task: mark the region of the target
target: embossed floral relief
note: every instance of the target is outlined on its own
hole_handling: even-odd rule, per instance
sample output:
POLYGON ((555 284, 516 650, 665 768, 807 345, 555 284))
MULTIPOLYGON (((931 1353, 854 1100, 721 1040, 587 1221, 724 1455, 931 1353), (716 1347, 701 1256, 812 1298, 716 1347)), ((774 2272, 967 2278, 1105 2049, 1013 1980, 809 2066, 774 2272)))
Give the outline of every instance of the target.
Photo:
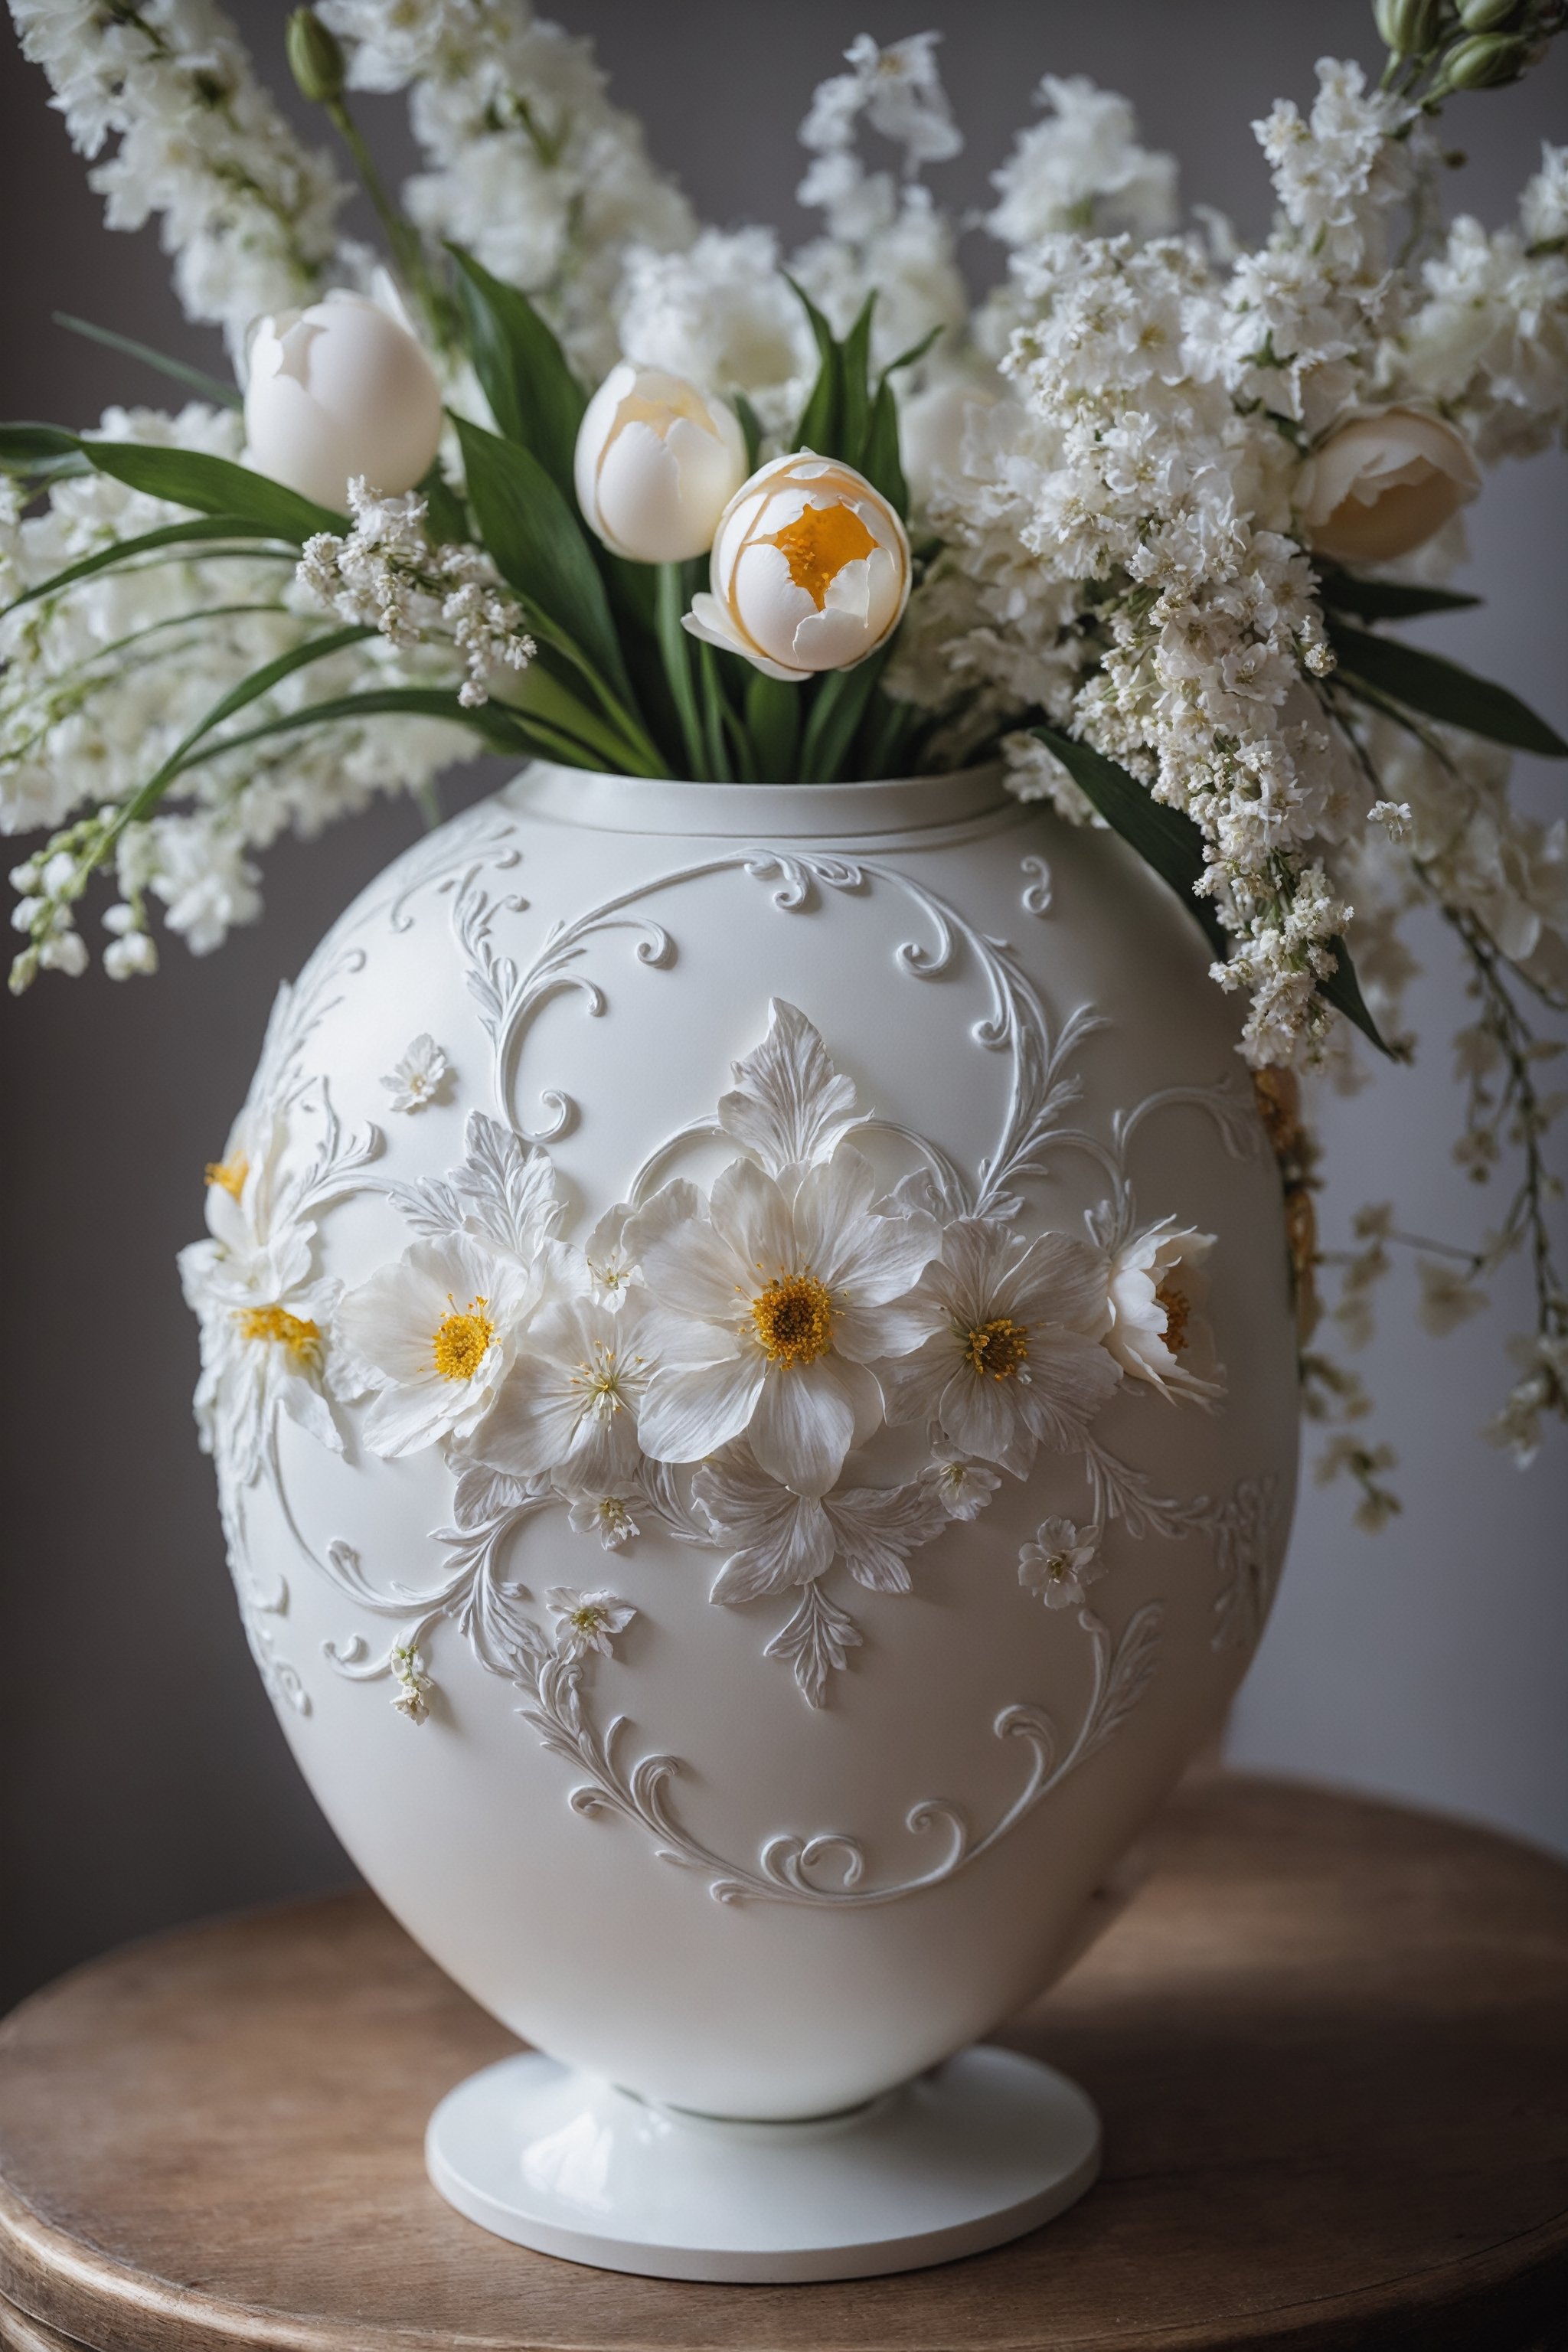
MULTIPOLYGON (((1209 1235, 1137 1217, 1125 1155, 1139 1119, 1168 1099, 1203 1102, 1233 1152, 1246 1138, 1226 1090, 1173 1089, 1115 1118, 1109 1146, 1067 1124, 1080 1091, 1066 1065, 1102 1024, 1080 1013, 1052 1040, 1040 1005, 998 941, 983 943, 994 1008, 976 1039, 1014 1064, 1004 1132, 974 1181, 862 1101, 805 1014, 781 1001, 701 1129, 733 1154, 705 1190, 681 1176, 653 1183, 680 1139, 651 1154, 629 1195, 574 1234, 548 1148, 479 1108, 468 1111, 461 1163, 409 1183, 378 1172, 379 1132, 343 1133, 323 1082, 302 1076, 303 1045, 353 948, 285 1001, 248 1109, 208 1178, 208 1238, 183 1254, 182 1273, 204 1335, 198 1414, 242 1553, 247 1494, 263 1481, 278 1493, 301 1553, 366 1614, 397 1622, 383 1650, 355 1633, 327 1649, 340 1674, 390 1682, 393 1706, 416 1726, 440 1714, 428 1635, 446 1619, 488 1669, 519 1685, 536 1735, 585 1775, 572 1803, 637 1820, 667 1858, 703 1870, 722 1899, 881 1900, 962 1866, 1111 1734, 1156 1669, 1164 1610, 1146 1603, 1116 1637, 1088 1603, 1112 1520, 1133 1538, 1232 1527, 1207 1498, 1167 1499, 1099 1440, 1097 1416, 1121 1389, 1141 1387, 1154 1407, 1212 1408, 1224 1387, 1201 1309, 1209 1235), (652 1530, 717 1557, 712 1604, 767 1613, 763 1648, 817 1708, 866 1645, 862 1616, 913 1589, 921 1553, 1048 1456, 1077 1464, 1088 1497, 1076 1520, 1047 1517, 1017 1556, 1018 1585, 1050 1612, 1071 1610, 1090 1651, 1091 1697, 1071 1738, 1028 1704, 1005 1709, 992 1728, 1031 1758, 1024 1793, 980 1838, 949 1803, 922 1801, 907 1827, 946 1836, 944 1856, 906 1880, 870 1889, 852 1839, 773 1840, 755 1871, 707 1853, 668 1811, 669 1757, 624 1763, 625 1722, 598 1730, 589 1703, 592 1675, 637 1612, 602 1579, 615 1556, 652 1530), (283 1416, 339 1451, 351 1421, 363 1448, 389 1459, 435 1450, 453 1475, 451 1522, 432 1531, 429 1578, 387 1586, 344 1537, 318 1548, 292 1520, 279 1471, 276 1433, 283 1416), (319 1220, 349 1193, 377 1195, 405 1228, 405 1244, 345 1293, 316 1272, 319 1220), (1056 1150, 1088 1152, 1107 1181, 1081 1231, 1023 1233, 1017 1191, 1056 1150), (581 1581, 534 1593, 521 1580, 523 1526, 548 1511, 585 1547, 581 1581), (878 1432, 904 1426, 924 1455, 914 1473, 883 1485, 845 1465, 878 1462, 878 1432), (889 1192, 858 1145, 872 1131, 907 1145, 912 1171, 889 1192)), ((454 925, 502 1080, 541 971, 555 986, 595 919, 553 932, 538 967, 521 972, 489 946, 491 909, 470 874, 454 881, 454 925)), ((858 869, 751 852, 746 870, 778 881, 775 905, 858 869)), ((942 969, 958 919, 903 883, 937 925, 938 949, 899 950, 915 979, 942 969)), ((616 904, 597 928, 638 930, 637 960, 661 968, 664 935, 616 904)), ((269 1602, 252 1592, 247 1614, 260 1657, 269 1602)))

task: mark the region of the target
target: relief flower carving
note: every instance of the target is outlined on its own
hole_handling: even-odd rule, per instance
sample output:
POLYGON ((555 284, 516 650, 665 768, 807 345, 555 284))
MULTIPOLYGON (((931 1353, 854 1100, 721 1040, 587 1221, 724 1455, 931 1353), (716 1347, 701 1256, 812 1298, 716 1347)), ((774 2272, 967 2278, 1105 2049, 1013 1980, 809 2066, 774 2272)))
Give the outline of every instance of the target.
POLYGON ((610 1657, 613 1640, 631 1623, 637 1612, 608 1591, 579 1591, 570 1588, 553 1587, 545 1593, 545 1604, 556 1620, 556 1644, 558 1655, 577 1660, 590 1651, 610 1657))
POLYGON ((390 1109, 411 1114, 443 1099, 449 1089, 453 1071, 447 1055, 427 1032, 414 1038, 403 1056, 379 1082, 390 1096, 390 1109))
POLYGON ((482 1460, 521 1477, 552 1473, 563 1492, 602 1495, 631 1479, 638 1465, 637 1413, 651 1370, 644 1348, 643 1316, 633 1307, 618 1314, 595 1300, 570 1299, 545 1306, 529 1329, 526 1350, 513 1364, 471 1449, 482 1460))
POLYGON ((1111 1254, 1107 1282, 1107 1322, 1103 1346, 1129 1377, 1146 1382, 1168 1398, 1209 1403, 1224 1392, 1224 1375, 1215 1362, 1212 1329, 1202 1310, 1208 1289, 1204 1265, 1215 1237, 1176 1225, 1170 1216, 1121 1243, 1111 1254))
POLYGON ((512 1362, 522 1327, 538 1302, 542 1268, 486 1251, 459 1233, 441 1241, 416 1241, 395 1264, 380 1269, 342 1300, 337 1324, 343 1341, 363 1368, 366 1383, 376 1391, 363 1425, 366 1444, 384 1458, 395 1458, 436 1444, 470 1439, 491 1409, 512 1362))
POLYGON ((202 1450, 216 1455, 237 1484, 249 1485, 258 1477, 278 1414, 290 1418, 332 1451, 344 1450, 331 1402, 360 1392, 353 1374, 329 1350, 328 1335, 340 1285, 312 1278, 313 1226, 301 1224, 286 1231, 269 1244, 236 1247, 210 1238, 182 1250, 178 1261, 184 1297, 200 1319, 202 1370, 194 1402, 202 1450))
POLYGON ((1035 1538, 1019 1551, 1019 1584, 1040 1599, 1048 1610, 1056 1611, 1085 1602, 1086 1588, 1104 1575, 1104 1563, 1099 1557, 1100 1531, 1096 1527, 1079 1528, 1065 1517, 1049 1517, 1040 1524, 1035 1538))
POLYGON ((1102 1255, 1075 1238, 1050 1232, 1026 1244, 995 1220, 965 1218, 946 1226, 940 1256, 927 1265, 905 1310, 919 1318, 923 1337, 913 1353, 877 1367, 891 1423, 929 1418, 963 1453, 1024 1476, 1042 1444, 1058 1452, 1077 1449, 1091 1420, 1121 1380, 1121 1368, 1097 1341, 1106 1319, 1106 1269, 1102 1255))

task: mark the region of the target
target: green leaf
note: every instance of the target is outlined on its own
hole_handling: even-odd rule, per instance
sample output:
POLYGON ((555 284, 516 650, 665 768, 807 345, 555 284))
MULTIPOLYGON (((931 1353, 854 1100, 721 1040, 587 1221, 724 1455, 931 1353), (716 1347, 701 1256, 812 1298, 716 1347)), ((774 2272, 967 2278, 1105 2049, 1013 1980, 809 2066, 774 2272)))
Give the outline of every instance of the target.
POLYGON ((872 404, 860 469, 906 521, 909 514, 909 489, 901 462, 897 404, 885 373, 879 384, 872 404))
POLYGON ((123 482, 130 488, 208 515, 234 517, 258 532, 299 544, 318 532, 343 533, 348 528, 347 520, 242 465, 203 453, 124 442, 81 438, 77 445, 94 468, 123 482))
POLYGON ((707 773, 715 782, 731 782, 734 780, 727 751, 724 722, 728 712, 716 649, 706 640, 696 640, 700 703, 704 733, 707 773))
POLYGON ((782 782, 795 781, 804 688, 754 670, 746 687, 745 717, 762 781, 782 782))
POLYGON ((839 421, 839 446, 826 453, 862 471, 870 419, 870 335, 877 296, 874 289, 867 297, 842 346, 841 371, 841 414, 839 421))
MULTIPOLYGON (((253 535, 250 526, 231 516, 191 520, 165 526, 100 550, 57 572, 23 593, 0 611, 0 617, 96 573, 163 548, 220 541, 247 540, 253 535)), ((256 552, 282 554, 281 548, 258 548, 256 552)))
POLYGON ((578 519, 541 462, 531 451, 457 418, 470 499, 482 540, 509 583, 525 599, 533 627, 554 641, 609 698, 615 715, 630 715, 631 693, 604 584, 578 519))
POLYGON ((837 455, 843 417, 843 352, 825 317, 793 278, 785 278, 806 311, 819 354, 819 373, 799 421, 795 438, 797 446, 827 456, 837 455))
POLYGON ((210 402, 238 411, 243 405, 242 396, 233 384, 226 383, 198 368, 163 352, 134 339, 71 315, 57 311, 52 314, 53 323, 79 336, 115 351, 184 385, 210 402))
POLYGON ((1053 753, 1104 819, 1174 891, 1204 931, 1215 956, 1225 958, 1228 940, 1211 901, 1194 896, 1194 886, 1206 872, 1201 830, 1185 813, 1154 801, 1146 787, 1121 767, 1090 747, 1041 724, 1031 730, 1053 753))
POLYGON ((799 762, 800 782, 823 782, 834 781, 857 731, 891 650, 886 646, 851 668, 837 671, 821 681, 805 727, 799 762))
POLYGON ((731 394, 731 403, 741 425, 745 442, 748 474, 757 471, 763 432, 761 423, 754 408, 745 395, 737 391, 731 394))
POLYGON ((914 365, 922 358, 944 331, 944 326, 939 322, 916 342, 894 358, 882 371, 881 381, 885 382, 888 378, 914 365))
POLYGON ((440 469, 439 461, 436 459, 416 487, 417 493, 426 500, 426 520, 429 535, 437 543, 463 541, 471 536, 470 528, 461 499, 447 481, 440 469))
POLYGON ((553 333, 522 292, 493 277, 469 254, 455 244, 447 246, 458 268, 458 290, 468 352, 501 435, 531 451, 574 508, 574 465, 576 438, 587 402, 553 333))
MULTIPOLYGON (((1184 812, 1153 800, 1147 788, 1117 763, 1082 743, 1041 724, 1031 730, 1052 751, 1107 823, 1160 875, 1191 910, 1220 961, 1227 956, 1227 937, 1210 901, 1194 895, 1194 886, 1205 872, 1203 836, 1195 822, 1184 812)), ((1348 948, 1338 936, 1330 944, 1338 964, 1332 976, 1317 983, 1318 992, 1355 1024, 1381 1052, 1389 1054, 1362 996, 1348 948)))
POLYGON ((80 446, 78 435, 42 423, 20 422, 0 426, 0 470, 8 474, 27 475, 50 470, 63 463, 69 463, 79 457, 80 446))
POLYGON ((1365 580, 1333 567, 1320 568, 1320 589, 1324 606, 1332 612, 1352 614, 1364 620, 1396 619, 1478 606, 1481 600, 1474 595, 1402 583, 1365 580))
POLYGON ((1548 758, 1568 758, 1568 743, 1508 689, 1477 677, 1457 664, 1392 639, 1333 622, 1328 635, 1346 680, 1358 679, 1418 711, 1486 739, 1548 758))
POLYGON ((548 728, 531 723, 491 702, 469 709, 461 705, 454 689, 401 687, 369 689, 305 706, 200 750, 183 763, 187 770, 269 738, 313 726, 382 715, 407 714, 447 720, 479 734, 495 751, 522 753, 549 739, 549 755, 574 765, 591 766, 593 761, 563 739, 555 739, 548 728))
POLYGON ((693 641, 681 625, 685 604, 685 569, 679 562, 658 566, 658 625, 661 658, 678 716, 688 773, 691 779, 700 781, 707 775, 703 726, 692 674, 693 641))

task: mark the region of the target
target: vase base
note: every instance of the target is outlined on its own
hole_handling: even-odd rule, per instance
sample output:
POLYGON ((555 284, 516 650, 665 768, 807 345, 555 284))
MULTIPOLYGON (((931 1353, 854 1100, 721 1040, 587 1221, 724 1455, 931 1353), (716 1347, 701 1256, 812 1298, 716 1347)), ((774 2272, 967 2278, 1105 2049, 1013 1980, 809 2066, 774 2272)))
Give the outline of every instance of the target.
POLYGON ((433 2186, 468 2219, 515 2243, 592 2266, 658 2277, 737 2283, 788 2283, 876 2275, 933 2264, 1003 2243, 1041 2224, 1077 2200, 1100 2168, 1100 2120, 1089 2098, 1064 2076, 1026 2056, 988 2045, 973 2047, 859 2109, 804 2122, 754 2123, 701 2116, 652 2104, 537 2053, 521 2053, 480 2071, 448 2094, 431 2116, 425 2152, 433 2186))

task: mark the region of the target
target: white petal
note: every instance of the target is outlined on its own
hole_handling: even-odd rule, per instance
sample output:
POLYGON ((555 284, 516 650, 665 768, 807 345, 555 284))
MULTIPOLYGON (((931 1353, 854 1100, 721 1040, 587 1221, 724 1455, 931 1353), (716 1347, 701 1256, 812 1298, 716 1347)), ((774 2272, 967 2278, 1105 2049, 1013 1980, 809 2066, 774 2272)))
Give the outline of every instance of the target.
POLYGON ((801 1494, 821 1495, 835 1483, 856 1435, 858 1392, 845 1378, 845 1370, 829 1358, 773 1370, 763 1383, 749 1437, 759 1465, 768 1474, 801 1494))
MULTIPOLYGON (((778 1185, 751 1160, 737 1160, 721 1173, 710 1190, 710 1211, 714 1230, 727 1244, 744 1273, 747 1302, 766 1281, 795 1271, 799 1262, 794 1220, 778 1185)), ((731 1290, 730 1311, 733 1315, 737 1303, 731 1290)))
POLYGON ((662 1370, 654 1375, 639 1414, 639 1433, 644 1450, 658 1461, 697 1462, 742 1433, 751 1422, 763 1381, 765 1360, 759 1352, 715 1364, 662 1370))

